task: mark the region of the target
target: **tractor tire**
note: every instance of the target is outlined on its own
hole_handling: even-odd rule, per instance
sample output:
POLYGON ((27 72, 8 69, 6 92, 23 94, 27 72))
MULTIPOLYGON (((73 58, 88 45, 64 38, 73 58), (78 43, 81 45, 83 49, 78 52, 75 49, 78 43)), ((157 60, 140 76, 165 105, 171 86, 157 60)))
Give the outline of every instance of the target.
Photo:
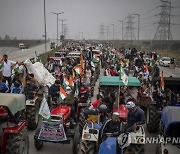
POLYGON ((80 144, 80 147, 79 154, 95 154, 95 151, 96 147, 95 149, 96 143, 96 142, 89 141, 83 140, 82 140, 80 144))
POLYGON ((145 154, 145 152, 144 145, 138 144, 133 144, 129 146, 128 146, 126 150, 123 152, 126 154, 126 153, 135 154, 145 154))
MULTIPOLYGON (((43 147, 43 141, 38 140, 38 138, 34 138, 34 143, 35 147, 38 151, 42 149, 43 147)), ((39 135, 41 129, 39 127, 36 131, 36 134, 39 135)))
POLYGON ((83 112, 81 112, 79 118, 79 132, 81 135, 83 130, 85 118, 83 114, 83 112))
POLYGON ((27 109, 27 121, 28 129, 33 130, 35 130, 37 128, 39 120, 39 116, 38 111, 39 113, 39 106, 37 102, 35 106, 28 106, 27 109))
POLYGON ((147 119, 146 117, 147 121, 146 124, 147 122, 147 128, 148 132, 152 133, 156 133, 159 129, 160 121, 160 114, 159 114, 157 109, 155 105, 150 105, 147 109, 147 113, 146 111, 147 115, 147 119))
POLYGON ((29 140, 27 132, 27 130, 25 127, 22 131, 17 134, 9 134, 8 136, 6 150, 5 154, 29 154, 29 140))
POLYGON ((76 127, 75 132, 75 134, 73 140, 73 154, 78 154, 79 149, 80 145, 80 140, 81 138, 78 127, 76 127))

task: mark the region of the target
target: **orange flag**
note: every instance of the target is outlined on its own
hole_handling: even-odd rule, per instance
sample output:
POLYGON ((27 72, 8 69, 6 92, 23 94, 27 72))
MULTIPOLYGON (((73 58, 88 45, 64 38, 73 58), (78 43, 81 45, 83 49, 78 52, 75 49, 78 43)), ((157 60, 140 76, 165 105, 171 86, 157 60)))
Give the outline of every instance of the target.
POLYGON ((73 75, 71 75, 69 81, 69 86, 74 87, 73 75))
POLYGON ((164 80, 164 74, 162 70, 161 77, 161 88, 164 92, 165 85, 164 80))

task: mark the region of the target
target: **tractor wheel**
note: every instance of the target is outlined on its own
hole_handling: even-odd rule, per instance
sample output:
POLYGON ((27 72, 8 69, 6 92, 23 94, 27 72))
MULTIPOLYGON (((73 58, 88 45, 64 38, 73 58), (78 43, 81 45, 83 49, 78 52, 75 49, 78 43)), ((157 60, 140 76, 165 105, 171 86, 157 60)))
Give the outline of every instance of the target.
POLYGON ((9 134, 8 137, 7 141, 6 152, 4 153, 9 154, 29 154, 29 140, 27 132, 27 130, 25 127, 22 131, 17 134, 9 134))
POLYGON ((38 126, 39 118, 38 111, 39 113, 39 108, 38 101, 35 106, 28 106, 27 109, 27 117, 28 129, 33 130, 35 130, 37 127, 38 126))
POLYGON ((137 144, 133 144, 129 146, 128 146, 124 153, 137 154, 145 154, 145 152, 144 145, 137 144))
POLYGON ((84 125, 85 118, 83 114, 83 112, 81 112, 79 118, 79 131, 81 135, 82 133, 82 132, 84 125))
POLYGON ((78 153, 83 154, 94 154, 95 152, 96 147, 95 149, 96 143, 91 141, 82 140, 80 144, 80 151, 79 149, 80 152, 78 153))
POLYGON ((147 115, 147 128, 148 132, 152 132, 154 133, 158 131, 160 122, 160 114, 159 114, 157 109, 156 106, 152 105, 150 105, 147 109, 147 113, 146 111, 147 115))
MULTIPOLYGON (((38 151, 42 149, 43 145, 43 141, 38 140, 38 137, 34 138, 34 143, 35 147, 38 151)), ((41 128, 38 128, 36 131, 37 137, 39 135, 41 128)))
POLYGON ((75 130, 75 134, 73 140, 73 154, 78 154, 79 149, 80 145, 80 138, 81 138, 78 128, 78 126, 75 130))

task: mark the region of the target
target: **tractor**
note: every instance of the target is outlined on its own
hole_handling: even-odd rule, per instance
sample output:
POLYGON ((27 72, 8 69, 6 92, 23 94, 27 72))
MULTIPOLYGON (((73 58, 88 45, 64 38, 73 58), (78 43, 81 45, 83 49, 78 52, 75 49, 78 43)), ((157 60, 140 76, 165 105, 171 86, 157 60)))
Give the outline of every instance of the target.
POLYGON ((27 125, 26 120, 26 114, 25 96, 22 94, 11 94, 1 93, 0 96, 0 132, 1 130, 0 137, 1 141, 0 152, 2 154, 23 154, 21 153, 28 154, 29 152, 29 139, 28 137, 26 125, 27 125))
POLYGON ((164 91, 159 91, 158 89, 160 88, 161 78, 159 77, 155 79, 156 87, 153 87, 154 91, 153 92, 150 96, 148 100, 148 103, 146 103, 146 120, 147 128, 148 132, 157 132, 159 127, 161 117, 161 113, 164 107, 167 106, 180 106, 180 103, 178 103, 178 99, 180 92, 180 78, 170 77, 164 77, 165 88, 164 91))

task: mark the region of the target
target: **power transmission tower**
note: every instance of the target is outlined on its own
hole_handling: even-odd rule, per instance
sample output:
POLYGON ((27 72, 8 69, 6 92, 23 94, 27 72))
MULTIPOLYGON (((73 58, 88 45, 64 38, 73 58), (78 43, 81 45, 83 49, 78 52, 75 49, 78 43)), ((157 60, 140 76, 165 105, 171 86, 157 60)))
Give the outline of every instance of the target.
POLYGON ((154 36, 154 40, 172 40, 173 38, 171 32, 171 7, 172 9, 171 2, 168 0, 159 0, 163 3, 158 7, 161 8, 161 13, 160 13, 156 15, 160 15, 160 21, 158 22, 158 26, 156 32, 154 36))
POLYGON ((102 23, 99 27, 99 40, 104 40, 105 38, 105 31, 104 33, 105 29, 103 24, 102 23))
POLYGON ((127 26, 125 28, 126 30, 124 36, 124 40, 136 40, 135 36, 134 31, 135 28, 133 27, 134 21, 133 23, 134 16, 133 18, 132 14, 129 14, 127 17, 127 23, 126 21, 127 26))

